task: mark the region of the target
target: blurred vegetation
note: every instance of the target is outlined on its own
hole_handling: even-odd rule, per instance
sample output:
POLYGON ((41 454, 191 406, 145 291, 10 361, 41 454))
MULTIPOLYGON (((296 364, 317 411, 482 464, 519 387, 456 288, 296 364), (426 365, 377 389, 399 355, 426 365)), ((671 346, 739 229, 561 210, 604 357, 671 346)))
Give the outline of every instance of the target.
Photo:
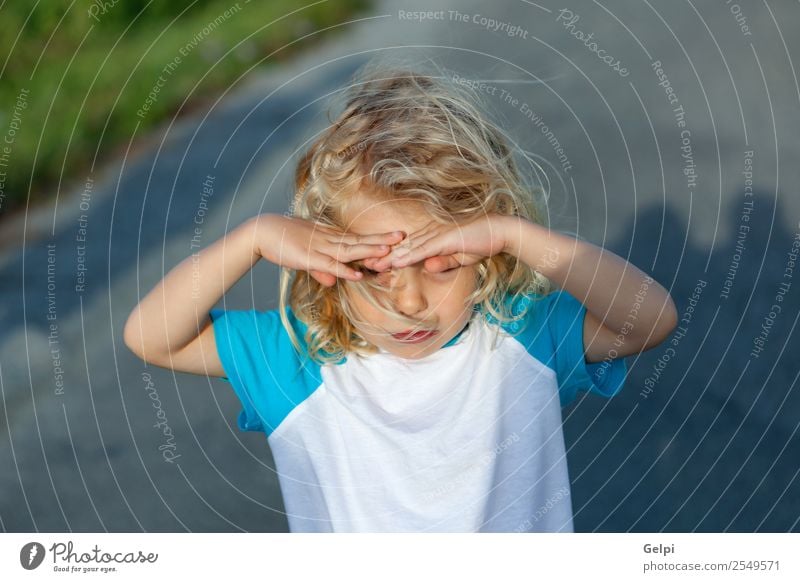
POLYGON ((346 21, 367 7, 369 0, 332 0, 298 10, 304 4, 289 0, 104 0, 78 0, 71 2, 8 0, 0 4, 0 127, 0 216, 27 203, 39 199, 70 185, 83 174, 125 148, 138 123, 137 137, 176 114, 212 101, 252 65, 264 59, 260 66, 266 66, 319 39, 329 31, 314 34, 288 47, 284 46, 307 34, 346 21), (266 27, 269 22, 295 11, 299 11, 266 27), (154 100, 152 93, 162 77, 154 100), (150 100, 150 109, 141 110, 150 100), (164 70, 172 62, 175 69, 164 70))

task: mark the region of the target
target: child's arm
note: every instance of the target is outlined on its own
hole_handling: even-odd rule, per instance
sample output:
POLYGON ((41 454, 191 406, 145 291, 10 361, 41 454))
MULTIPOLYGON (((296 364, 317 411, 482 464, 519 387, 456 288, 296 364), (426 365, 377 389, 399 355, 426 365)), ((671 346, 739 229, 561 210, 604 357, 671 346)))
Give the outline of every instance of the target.
POLYGON ((677 311, 669 293, 660 285, 633 265, 611 252, 515 216, 493 214, 459 225, 432 225, 409 235, 403 245, 397 245, 387 257, 369 261, 368 268, 382 270, 390 266, 401 267, 424 260, 427 269, 435 272, 460 265, 474 264, 484 257, 505 252, 513 255, 545 276, 585 305, 584 342, 587 362, 600 362, 611 354, 615 357, 630 355, 653 347, 667 338, 677 324, 677 311))
POLYGON ((213 376, 225 376, 214 344, 213 329, 208 312, 231 287, 254 266, 260 257, 256 244, 256 220, 250 219, 195 255, 186 258, 169 272, 141 301, 130 314, 124 329, 124 340, 127 347, 142 360, 159 366, 182 371, 213 376))
POLYGON ((343 263, 370 257, 384 256, 389 250, 389 245, 402 239, 402 232, 359 237, 304 220, 280 215, 265 214, 250 219, 197 254, 187 258, 175 267, 146 295, 129 316, 124 329, 124 342, 139 358, 158 366, 191 373, 218 376, 225 375, 219 359, 209 312, 225 293, 262 258, 291 269, 307 270, 324 285, 333 285, 338 277, 359 278, 361 274, 343 263))
POLYGON ((583 303, 587 310, 584 329, 586 361, 598 362, 615 352, 615 357, 630 355, 654 347, 666 339, 676 326, 678 318, 676 307, 669 293, 657 282, 633 265, 612 252, 517 217, 503 217, 507 225, 504 229, 506 245, 504 250, 535 269, 583 303))

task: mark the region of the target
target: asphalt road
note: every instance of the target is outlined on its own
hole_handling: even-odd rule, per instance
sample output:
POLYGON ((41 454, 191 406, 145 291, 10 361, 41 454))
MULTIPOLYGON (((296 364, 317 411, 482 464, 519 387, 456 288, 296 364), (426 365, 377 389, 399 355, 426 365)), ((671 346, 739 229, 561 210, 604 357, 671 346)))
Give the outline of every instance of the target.
MULTIPOLYGON (((350 75, 372 55, 391 55, 422 63, 431 59, 469 81, 485 81, 483 95, 491 113, 546 170, 552 225, 620 254, 669 288, 683 318, 682 331, 662 346, 629 359, 630 374, 623 393, 609 401, 590 395, 564 411, 576 531, 799 531, 800 514, 797 335, 800 282, 791 254, 800 231, 799 92, 795 63, 800 52, 800 10, 796 3, 643 3, 574 1, 568 8, 552 2, 433 2, 381 2, 366 19, 342 25, 342 34, 277 67, 253 73, 209 111, 182 118, 137 141, 132 151, 59 195, 58 207, 45 205, 3 226, 17 241, 0 253, 0 424, 0 528, 5 531, 286 531, 286 523, 272 460, 263 435, 237 431, 238 402, 226 382, 147 367, 122 345, 122 328, 133 306, 176 264, 190 254, 196 220, 201 220, 201 245, 209 244, 250 215, 287 210, 296 153, 325 126, 327 96, 345 86, 350 75), (214 194, 204 200, 201 188, 210 175, 214 194), (158 396, 162 416, 153 407, 152 393, 158 396), (433 11, 424 22, 413 13, 433 11), (564 149, 560 160, 553 139, 564 149)), ((276 308, 277 268, 261 263, 224 298, 226 309, 276 308)))

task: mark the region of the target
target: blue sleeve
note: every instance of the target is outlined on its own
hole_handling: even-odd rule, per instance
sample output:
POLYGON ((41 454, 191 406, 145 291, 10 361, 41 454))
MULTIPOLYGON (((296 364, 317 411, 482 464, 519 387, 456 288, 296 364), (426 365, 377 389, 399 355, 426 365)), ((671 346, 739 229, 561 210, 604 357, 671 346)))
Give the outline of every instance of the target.
MULTIPOLYGON (((212 309, 209 314, 213 323, 217 351, 228 381, 242 404, 242 409, 238 418, 238 425, 241 431, 263 431, 269 436, 291 411, 320 385, 319 367, 295 350, 276 310, 264 312, 253 310, 244 311, 212 309)), ((305 327, 286 308, 290 323, 302 343, 305 327)))
POLYGON ((627 366, 624 358, 609 359, 594 363, 587 363, 585 359, 585 351, 583 335, 586 307, 567 291, 562 289, 551 293, 543 298, 541 308, 546 314, 546 326, 550 335, 554 351, 554 368, 558 378, 560 399, 563 407, 569 404, 576 398, 577 390, 585 390, 606 397, 613 397, 623 388, 627 372, 627 366))

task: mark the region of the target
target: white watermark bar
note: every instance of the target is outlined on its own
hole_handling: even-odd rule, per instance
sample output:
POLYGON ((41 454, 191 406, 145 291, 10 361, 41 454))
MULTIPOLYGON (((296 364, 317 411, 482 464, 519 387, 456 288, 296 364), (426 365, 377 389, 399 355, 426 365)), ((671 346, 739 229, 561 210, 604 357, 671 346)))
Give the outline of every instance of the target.
POLYGON ((108 580, 185 579, 187 574, 195 574, 207 580, 253 579, 284 580, 328 579, 346 576, 349 581, 468 580, 540 579, 549 575, 563 579, 666 580, 800 580, 800 535, 779 533, 675 534, 418 534, 211 534, 207 533, 71 534, 11 534, 0 535, 0 572, 3 580, 76 579, 108 580))

